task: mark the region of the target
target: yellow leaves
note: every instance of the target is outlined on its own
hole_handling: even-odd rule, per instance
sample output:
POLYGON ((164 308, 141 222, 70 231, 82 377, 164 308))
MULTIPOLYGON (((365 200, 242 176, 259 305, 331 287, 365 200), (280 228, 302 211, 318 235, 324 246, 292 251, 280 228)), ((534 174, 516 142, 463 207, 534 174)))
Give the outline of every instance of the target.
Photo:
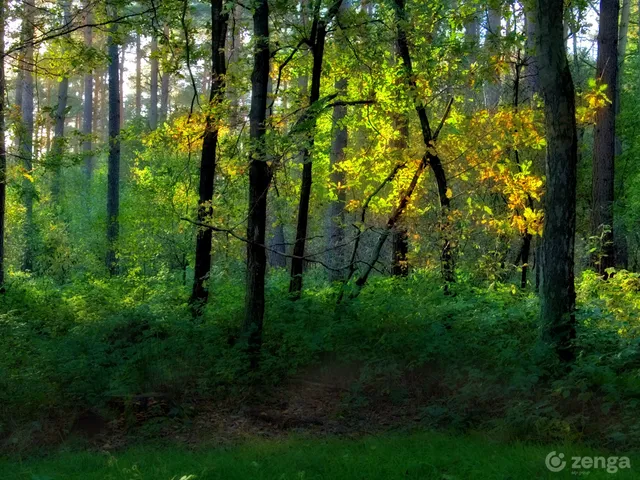
POLYGON ((453 198, 453 193, 451 188, 447 188, 446 193, 446 197, 449 199, 453 198))
POLYGON ((595 118, 599 109, 611 104, 611 100, 606 96, 607 85, 602 84, 598 86, 594 79, 590 79, 588 83, 589 88, 585 91, 578 95, 578 104, 576 108, 576 121, 580 124, 595 124, 595 118))

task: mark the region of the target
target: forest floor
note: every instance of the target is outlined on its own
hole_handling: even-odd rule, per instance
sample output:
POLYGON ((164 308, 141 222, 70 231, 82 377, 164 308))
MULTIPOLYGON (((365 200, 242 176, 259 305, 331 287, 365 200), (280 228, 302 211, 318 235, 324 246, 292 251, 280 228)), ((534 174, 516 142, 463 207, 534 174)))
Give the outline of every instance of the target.
MULTIPOLYGON (((93 410, 70 419, 61 417, 23 432, 25 445, 16 436, 14 449, 0 464, 0 479, 56 480, 93 479, 152 480, 255 479, 356 479, 529 479, 558 478, 588 474, 590 479, 611 478, 605 469, 581 469, 552 473, 544 466, 547 453, 556 450, 567 455, 628 455, 624 452, 607 452, 562 442, 548 446, 537 443, 524 443, 487 432, 436 432, 425 421, 430 402, 438 395, 437 372, 427 368, 404 377, 402 395, 395 398, 392 390, 377 387, 360 392, 354 385, 361 374, 359 364, 334 364, 305 370, 287 382, 266 392, 252 393, 225 399, 193 399, 178 406, 167 394, 151 393, 127 399, 113 398, 112 407, 121 412, 108 419, 93 410), (426 382, 431 385, 430 398, 419 396, 425 390, 411 387, 426 382)), ((633 473, 637 456, 631 456, 631 470, 619 469, 615 478, 638 478, 633 473)))

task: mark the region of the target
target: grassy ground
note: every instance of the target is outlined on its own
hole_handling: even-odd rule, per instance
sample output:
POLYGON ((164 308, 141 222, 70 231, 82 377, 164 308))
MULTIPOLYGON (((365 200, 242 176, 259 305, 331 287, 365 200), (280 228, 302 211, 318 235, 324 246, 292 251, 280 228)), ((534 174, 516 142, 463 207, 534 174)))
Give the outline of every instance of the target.
MULTIPOLYGON (((592 451, 577 447, 550 447, 520 444, 502 445, 479 437, 456 437, 435 433, 369 437, 357 440, 325 439, 254 440, 241 445, 194 450, 164 447, 136 447, 121 453, 60 453, 44 459, 0 460, 0 479, 51 480, 135 480, 288 479, 413 479, 462 480, 575 478, 575 474, 588 475, 589 480, 612 478, 612 474, 601 468, 572 470, 570 456, 598 455, 592 451), (545 458, 551 450, 564 453, 569 462, 561 473, 550 472, 545 465, 545 458)), ((618 470, 614 477, 618 479, 638 478, 639 456, 630 456, 631 468, 618 470)))

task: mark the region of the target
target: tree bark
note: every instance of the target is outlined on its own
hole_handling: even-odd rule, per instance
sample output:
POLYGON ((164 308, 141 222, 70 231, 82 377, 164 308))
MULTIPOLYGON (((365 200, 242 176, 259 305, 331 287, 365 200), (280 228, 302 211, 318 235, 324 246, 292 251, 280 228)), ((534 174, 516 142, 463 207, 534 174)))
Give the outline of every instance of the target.
MULTIPOLYGON (((207 218, 211 216, 213 211, 211 204, 213 197, 219 129, 219 119, 208 114, 206 122, 201 158, 199 194, 198 223, 206 223, 207 218)), ((212 67, 211 76, 212 80, 209 101, 215 112, 216 107, 223 102, 225 91, 226 61, 224 51, 229 14, 225 9, 223 0, 212 0, 212 67)), ((197 234, 195 255, 194 280, 191 301, 195 315, 200 314, 203 306, 207 302, 209 290, 206 283, 209 276, 211 265, 212 229, 200 229, 197 234)))
POLYGON ((615 266, 613 238, 613 221, 615 146, 615 128, 617 96, 616 92, 618 63, 618 28, 619 0, 601 0, 598 40, 598 54, 596 66, 596 79, 600 85, 606 85, 605 93, 611 102, 597 110, 594 134, 591 227, 592 236, 598 238, 599 246, 592 256, 591 261, 601 275, 606 275, 605 269, 615 266))
POLYGON ((136 36, 136 66, 135 89, 135 113, 137 118, 141 117, 142 99, 142 71, 141 62, 142 58, 141 39, 141 35, 138 33, 136 36))
POLYGON ((5 44, 4 40, 5 30, 5 0, 0 0, 0 292, 4 292, 5 274, 5 228, 6 206, 6 188, 7 168, 5 138, 5 95, 6 85, 4 64, 5 44))
MULTIPOLYGON (((488 8, 487 19, 487 28, 486 45, 488 52, 491 56, 496 56, 500 54, 500 41, 502 29, 501 24, 502 17, 500 9, 493 5, 488 8)), ((501 94, 501 79, 498 72, 491 72, 489 80, 486 86, 486 107, 489 109, 495 109, 499 105, 501 94)))
POLYGON ((108 52, 110 63, 108 67, 109 111, 109 144, 107 190, 107 228, 106 233, 107 243, 106 266, 110 275, 118 275, 118 266, 117 245, 119 234, 119 202, 120 172, 120 114, 119 63, 119 48, 116 42, 117 24, 113 23, 110 28, 110 33, 108 39, 108 52))
MULTIPOLYGON (((338 281, 343 279, 346 272, 344 250, 345 232, 346 178, 345 172, 340 167, 345 158, 345 152, 348 142, 348 134, 347 127, 343 123, 347 113, 347 106, 341 105, 333 108, 332 125, 333 139, 330 154, 330 178, 331 186, 335 185, 336 191, 336 199, 330 201, 327 216, 327 247, 326 264, 333 268, 329 272, 329 281, 338 281)), ((347 89, 347 78, 336 81, 335 87, 336 91, 345 94, 347 89)))
MULTIPOLYGON (((168 117, 169 99, 170 77, 169 71, 166 67, 162 73, 161 88, 161 97, 160 116, 161 122, 165 122, 168 117)), ((164 30, 164 35, 168 42, 169 40, 170 31, 169 29, 169 25, 165 23, 164 30)), ((225 32, 226 30, 226 22, 225 24, 225 32)), ((226 16, 228 17, 228 13, 226 16)))
MULTIPOLYGON (((94 158, 92 152, 93 118, 93 71, 88 71, 84 77, 84 96, 83 115, 82 132, 84 137, 83 146, 83 154, 85 157, 85 172, 88 179, 92 178, 94 167, 94 158)), ((88 48, 92 48, 93 44, 93 36, 92 27, 88 26, 84 28, 84 38, 85 44, 88 48)), ((90 25, 93 21, 93 15, 91 11, 89 2, 85 2, 86 16, 85 23, 90 25)))
POLYGON ((450 226, 448 218, 450 205, 449 190, 445 171, 441 160, 435 148, 435 139, 431 130, 424 102, 417 97, 417 86, 413 70, 412 62, 406 33, 407 19, 405 7, 405 0, 395 0, 397 31, 397 48, 404 65, 404 77, 413 99, 416 112, 420 121, 421 131, 424 144, 426 148, 425 158, 433 173, 436 181, 441 211, 440 230, 443 236, 443 246, 441 252, 441 265, 443 277, 445 284, 445 293, 449 293, 449 285, 455 281, 453 250, 453 244, 450 238, 450 226))
MULTIPOLYGON (((22 84, 22 114, 21 143, 20 154, 22 158, 24 168, 27 173, 32 174, 33 166, 34 99, 34 83, 32 69, 34 65, 34 55, 33 46, 28 43, 24 50, 24 62, 21 66, 23 70, 22 84)), ((35 251, 35 226, 33 218, 33 203, 35 195, 35 190, 33 182, 26 178, 23 181, 23 196, 25 211, 24 233, 25 239, 25 247, 22 264, 22 271, 32 271, 35 251)), ((34 37, 34 22, 23 20, 22 31, 23 41, 34 37)), ((24 14, 26 19, 32 19, 35 12, 35 7, 29 0, 24 0, 24 14)))
MULTIPOLYGON (((65 140, 64 136, 69 84, 68 76, 64 76, 59 83, 57 102, 55 113, 54 135, 50 161, 52 164, 53 175, 52 186, 52 200, 55 205, 59 205, 62 185, 62 167, 65 148, 65 140)), ((64 25, 70 25, 71 19, 70 5, 68 0, 62 0, 62 5, 64 20, 64 25)))
POLYGON ((575 309, 574 256, 576 217, 577 138, 575 115, 575 97, 573 83, 567 59, 563 31, 563 0, 537 0, 535 10, 536 14, 539 82, 545 105, 544 109, 547 142, 545 212, 543 244, 541 248, 541 272, 540 287, 542 340, 554 348, 559 358, 564 361, 572 361, 575 357, 572 343, 575 336, 575 309))
MULTIPOLYGON (((312 168, 311 149, 313 148, 317 116, 314 116, 309 127, 308 142, 303 149, 301 157, 303 167, 296 233, 291 266, 291 275, 289 291, 293 294, 293 298, 298 298, 302 289, 302 277, 304 265, 304 259, 312 182, 312 168)), ((313 24, 309 41, 313 58, 313 63, 309 105, 313 107, 320 98, 320 88, 322 73, 327 24, 337 13, 343 0, 337 0, 330 8, 325 18, 321 17, 320 7, 321 1, 315 3, 313 24)))
POLYGON ((158 50, 157 39, 154 34, 151 40, 150 77, 150 100, 148 118, 149 128, 154 131, 157 127, 158 117, 158 50))
POLYGON ((252 89, 250 119, 250 130, 251 146, 249 172, 249 195, 247 237, 247 268, 245 310, 245 317, 243 327, 243 334, 246 339, 252 368, 257 368, 262 342, 262 333, 265 303, 264 292, 265 288, 266 254, 265 248, 267 199, 271 178, 271 172, 267 162, 267 154, 264 139, 266 132, 267 93, 269 77, 270 61, 269 34, 269 8, 267 0, 256 0, 253 16, 255 46, 254 47, 254 64, 252 76, 252 89))
POLYGON ((119 48, 119 79, 118 83, 120 103, 119 110, 120 122, 120 126, 121 130, 124 126, 125 120, 124 88, 125 66, 125 61, 128 38, 127 36, 123 41, 119 48))

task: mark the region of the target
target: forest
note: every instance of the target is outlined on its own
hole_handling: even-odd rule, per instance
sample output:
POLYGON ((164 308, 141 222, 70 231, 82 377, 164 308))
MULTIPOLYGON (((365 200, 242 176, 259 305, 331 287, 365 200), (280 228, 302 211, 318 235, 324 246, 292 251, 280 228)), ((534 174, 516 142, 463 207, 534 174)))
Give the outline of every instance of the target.
POLYGON ((0 478, 33 480, 90 479, 475 479, 610 478, 639 478, 640 455, 640 195, 640 3, 623 0, 141 0, 0 0, 0 478))

